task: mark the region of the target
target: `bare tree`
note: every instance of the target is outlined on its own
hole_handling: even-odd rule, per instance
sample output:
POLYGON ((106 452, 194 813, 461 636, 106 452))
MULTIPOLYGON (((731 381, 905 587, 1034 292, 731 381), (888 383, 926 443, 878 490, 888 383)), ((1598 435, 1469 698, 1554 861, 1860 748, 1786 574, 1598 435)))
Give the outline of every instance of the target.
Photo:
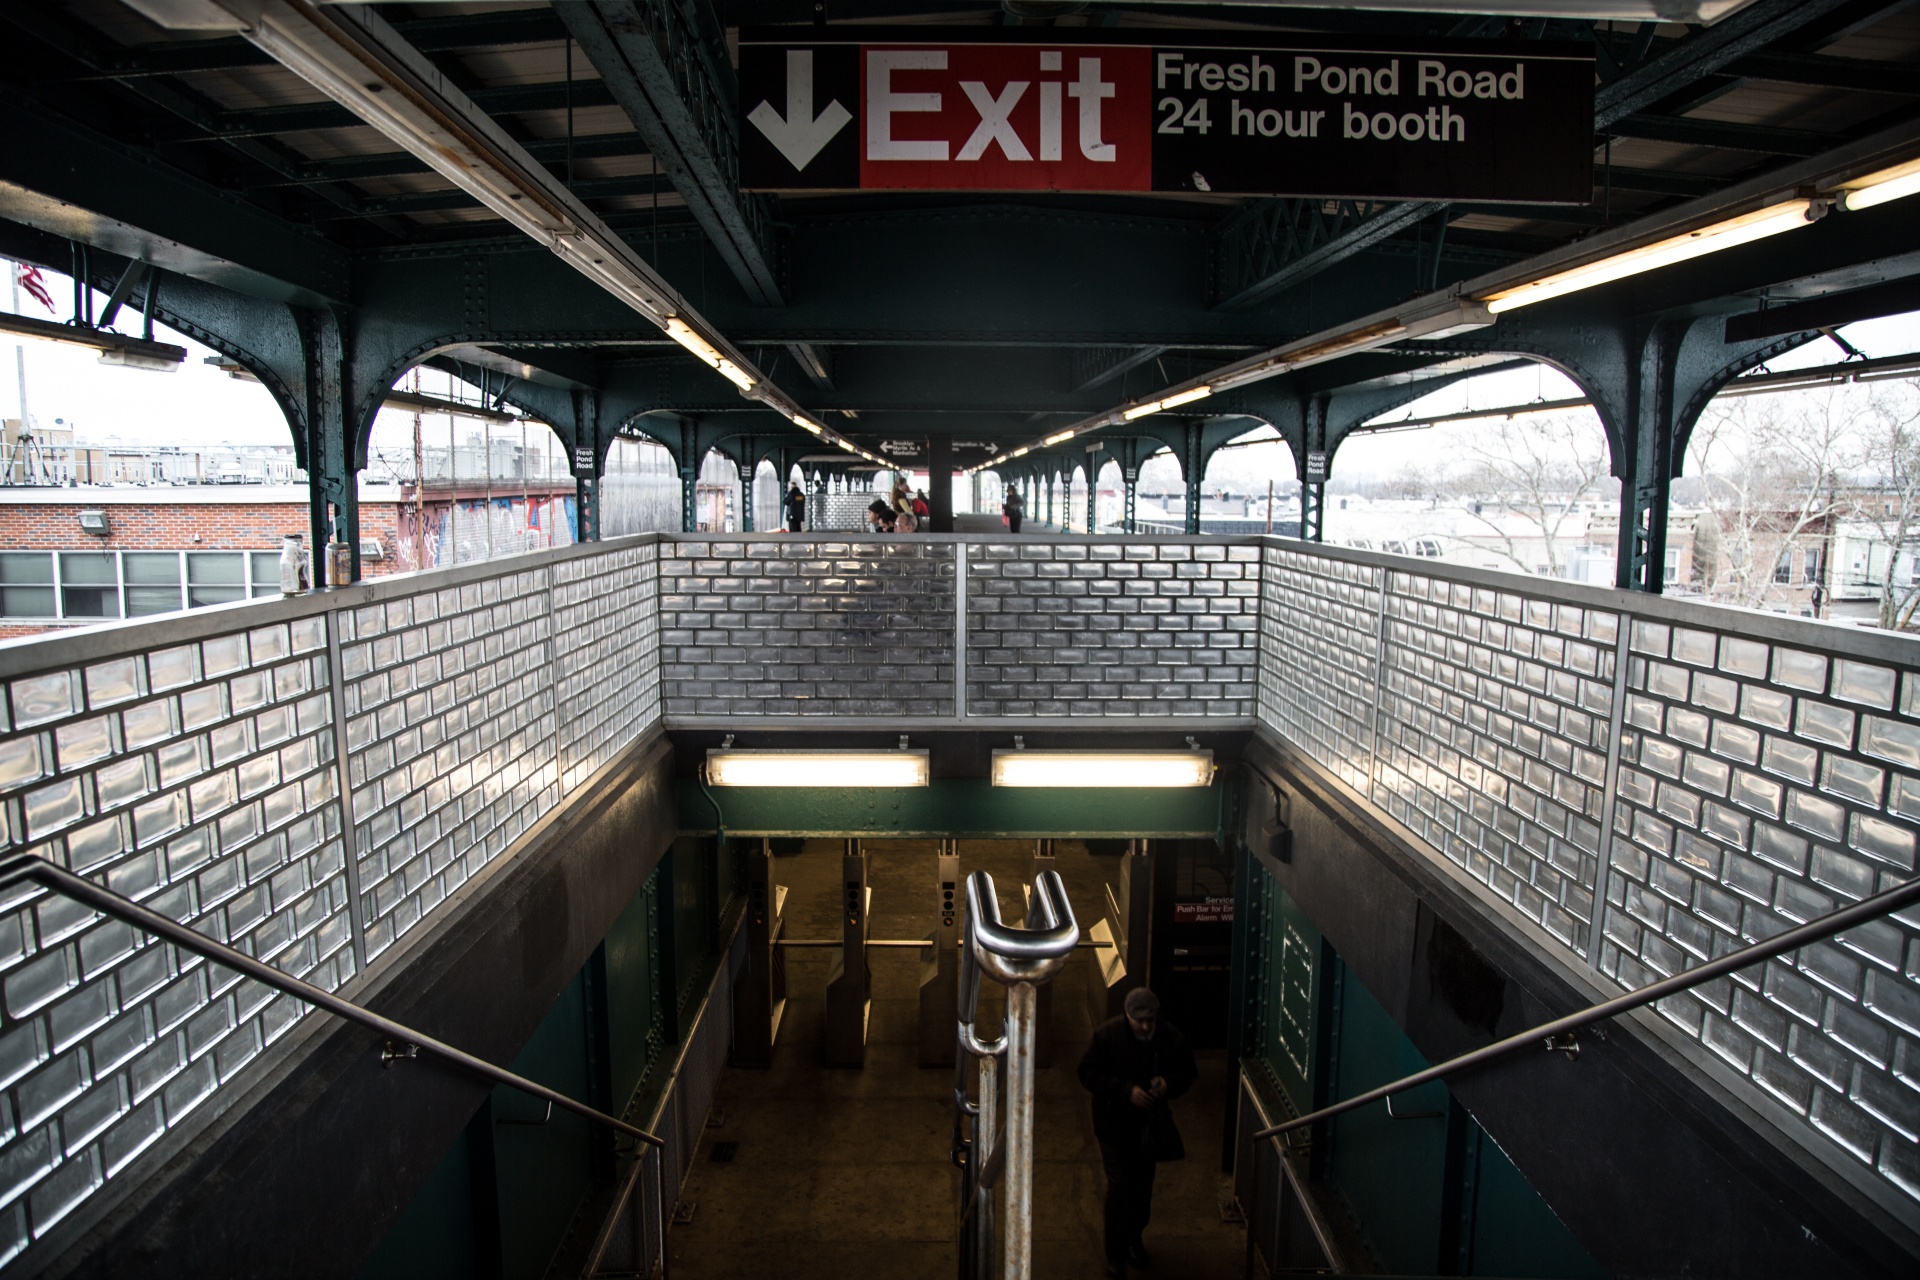
POLYGON ((1847 507, 1840 495, 1843 476, 1858 458, 1845 405, 1833 395, 1792 397, 1742 396, 1715 401, 1697 424, 1687 446, 1689 465, 1701 479, 1704 504, 1715 527, 1710 537, 1696 537, 1696 553, 1713 555, 1698 573, 1707 595, 1741 606, 1760 607, 1775 587, 1775 569, 1781 557, 1816 532, 1823 537, 1847 507))
POLYGON ((1478 429, 1464 441, 1465 467, 1439 483, 1448 496, 1460 502, 1467 517, 1486 528, 1494 550, 1525 572, 1534 572, 1543 562, 1548 574, 1560 577, 1577 534, 1585 532, 1584 501, 1601 494, 1609 481, 1605 443, 1589 415, 1560 414, 1506 419, 1491 430, 1478 429), (1531 554, 1539 546, 1542 557, 1531 554), (1503 513, 1518 519, 1500 519, 1503 513))
POLYGON ((1867 529, 1873 546, 1885 549, 1884 563, 1870 555, 1869 564, 1878 598, 1878 626, 1901 631, 1911 626, 1920 603, 1920 579, 1913 573, 1913 558, 1920 553, 1920 396, 1911 385, 1874 384, 1851 417, 1859 437, 1861 473, 1849 514, 1849 524, 1867 529), (1904 582, 1897 575, 1902 568, 1908 570, 1904 582))

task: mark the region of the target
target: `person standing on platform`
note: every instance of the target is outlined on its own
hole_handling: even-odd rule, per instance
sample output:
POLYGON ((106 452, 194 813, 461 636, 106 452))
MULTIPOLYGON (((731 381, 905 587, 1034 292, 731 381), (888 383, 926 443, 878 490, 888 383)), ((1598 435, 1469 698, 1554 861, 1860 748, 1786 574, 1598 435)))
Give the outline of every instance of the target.
POLYGON ((916 492, 911 501, 911 507, 917 526, 923 529, 928 527, 931 516, 930 503, 924 489, 916 492))
POLYGON ((1152 991, 1141 986, 1126 994, 1123 1016, 1099 1026, 1078 1066, 1078 1078, 1092 1095, 1093 1120, 1107 1183, 1104 1210, 1104 1242, 1109 1278, 1124 1280, 1127 1263, 1143 1269, 1151 1264, 1142 1237, 1149 1220, 1156 1162, 1184 1158, 1184 1147, 1168 1104, 1191 1089, 1197 1073, 1191 1047, 1183 1034, 1159 1018, 1160 1002, 1152 991))
POLYGON ((1020 533, 1024 511, 1024 499, 1017 487, 1008 487, 1003 502, 1003 511, 1009 531, 1015 534, 1020 533))
POLYGON ((799 533, 804 529, 806 502, 805 494, 798 483, 792 483, 785 498, 785 513, 788 532, 799 533))

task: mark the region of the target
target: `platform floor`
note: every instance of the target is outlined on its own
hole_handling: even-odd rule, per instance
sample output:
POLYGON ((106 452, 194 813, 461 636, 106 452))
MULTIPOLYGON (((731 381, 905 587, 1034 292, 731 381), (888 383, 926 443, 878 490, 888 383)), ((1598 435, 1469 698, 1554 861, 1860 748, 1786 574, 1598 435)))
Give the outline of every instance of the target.
MULTIPOLYGON (((788 949, 790 1005, 770 1069, 728 1068, 681 1199, 686 1220, 669 1234, 670 1274, 677 1280, 763 1276, 812 1280, 924 1280, 954 1275, 957 1173, 948 1162, 952 1070, 917 1065, 919 952, 904 948, 872 951, 874 1001, 866 1066, 833 1069, 821 1064, 825 986, 832 950, 788 949), (711 1159, 715 1142, 733 1144, 727 1163, 711 1159)), ((1056 979, 1055 1016, 1060 1045, 1053 1066, 1038 1071, 1035 1276, 1050 1280, 1103 1276, 1100 1244, 1103 1183, 1087 1100, 1073 1069, 1092 1029, 1088 963, 1083 953, 1056 979)), ((1228 1187, 1218 1161, 1227 1083, 1224 1053, 1201 1057, 1202 1081, 1175 1106, 1190 1158, 1161 1166, 1148 1242, 1156 1280, 1229 1280, 1243 1274, 1244 1229, 1223 1222, 1220 1205, 1228 1187)), ((931 926, 932 842, 870 843, 873 938, 920 937, 931 926)), ((820 841, 778 862, 778 880, 788 886, 788 936, 827 937, 838 929, 839 841, 820 841)), ((993 872, 1007 919, 1020 919, 1019 886, 1027 879, 1030 842, 968 842, 962 867, 993 872)), ((1077 844, 1064 844, 1057 861, 1079 916, 1090 921, 1119 859, 1087 855, 1077 844)))

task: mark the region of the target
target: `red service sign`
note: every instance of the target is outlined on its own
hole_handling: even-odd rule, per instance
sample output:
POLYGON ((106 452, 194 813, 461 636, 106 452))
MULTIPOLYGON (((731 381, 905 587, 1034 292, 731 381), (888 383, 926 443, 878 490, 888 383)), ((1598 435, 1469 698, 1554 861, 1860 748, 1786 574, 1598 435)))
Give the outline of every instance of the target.
POLYGON ((865 70, 860 139, 861 189, 1147 191, 1151 189, 1149 49, 1098 45, 1046 50, 1032 45, 988 44, 946 48, 861 46, 865 70))
POLYGON ((1592 51, 1540 43, 1437 41, 1385 47, 1316 36, 1294 48, 1261 36, 1201 32, 1053 30, 1042 43, 1024 32, 788 28, 742 32, 740 49, 742 187, 767 191, 950 190, 1213 193, 1586 203, 1592 198, 1592 51))

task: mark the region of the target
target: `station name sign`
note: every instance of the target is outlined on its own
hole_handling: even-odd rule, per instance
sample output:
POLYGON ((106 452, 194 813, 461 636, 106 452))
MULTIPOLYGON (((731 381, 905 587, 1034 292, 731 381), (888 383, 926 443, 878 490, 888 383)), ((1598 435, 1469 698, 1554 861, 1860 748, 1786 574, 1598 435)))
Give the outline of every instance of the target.
POLYGON ((1370 43, 1304 36, 1298 44, 1228 33, 1054 29, 1040 42, 1027 32, 790 28, 744 31, 740 40, 741 185, 748 190, 831 192, 859 190, 1145 192, 1588 204, 1592 198, 1593 62, 1590 48, 1565 44, 1456 41, 1370 43))

